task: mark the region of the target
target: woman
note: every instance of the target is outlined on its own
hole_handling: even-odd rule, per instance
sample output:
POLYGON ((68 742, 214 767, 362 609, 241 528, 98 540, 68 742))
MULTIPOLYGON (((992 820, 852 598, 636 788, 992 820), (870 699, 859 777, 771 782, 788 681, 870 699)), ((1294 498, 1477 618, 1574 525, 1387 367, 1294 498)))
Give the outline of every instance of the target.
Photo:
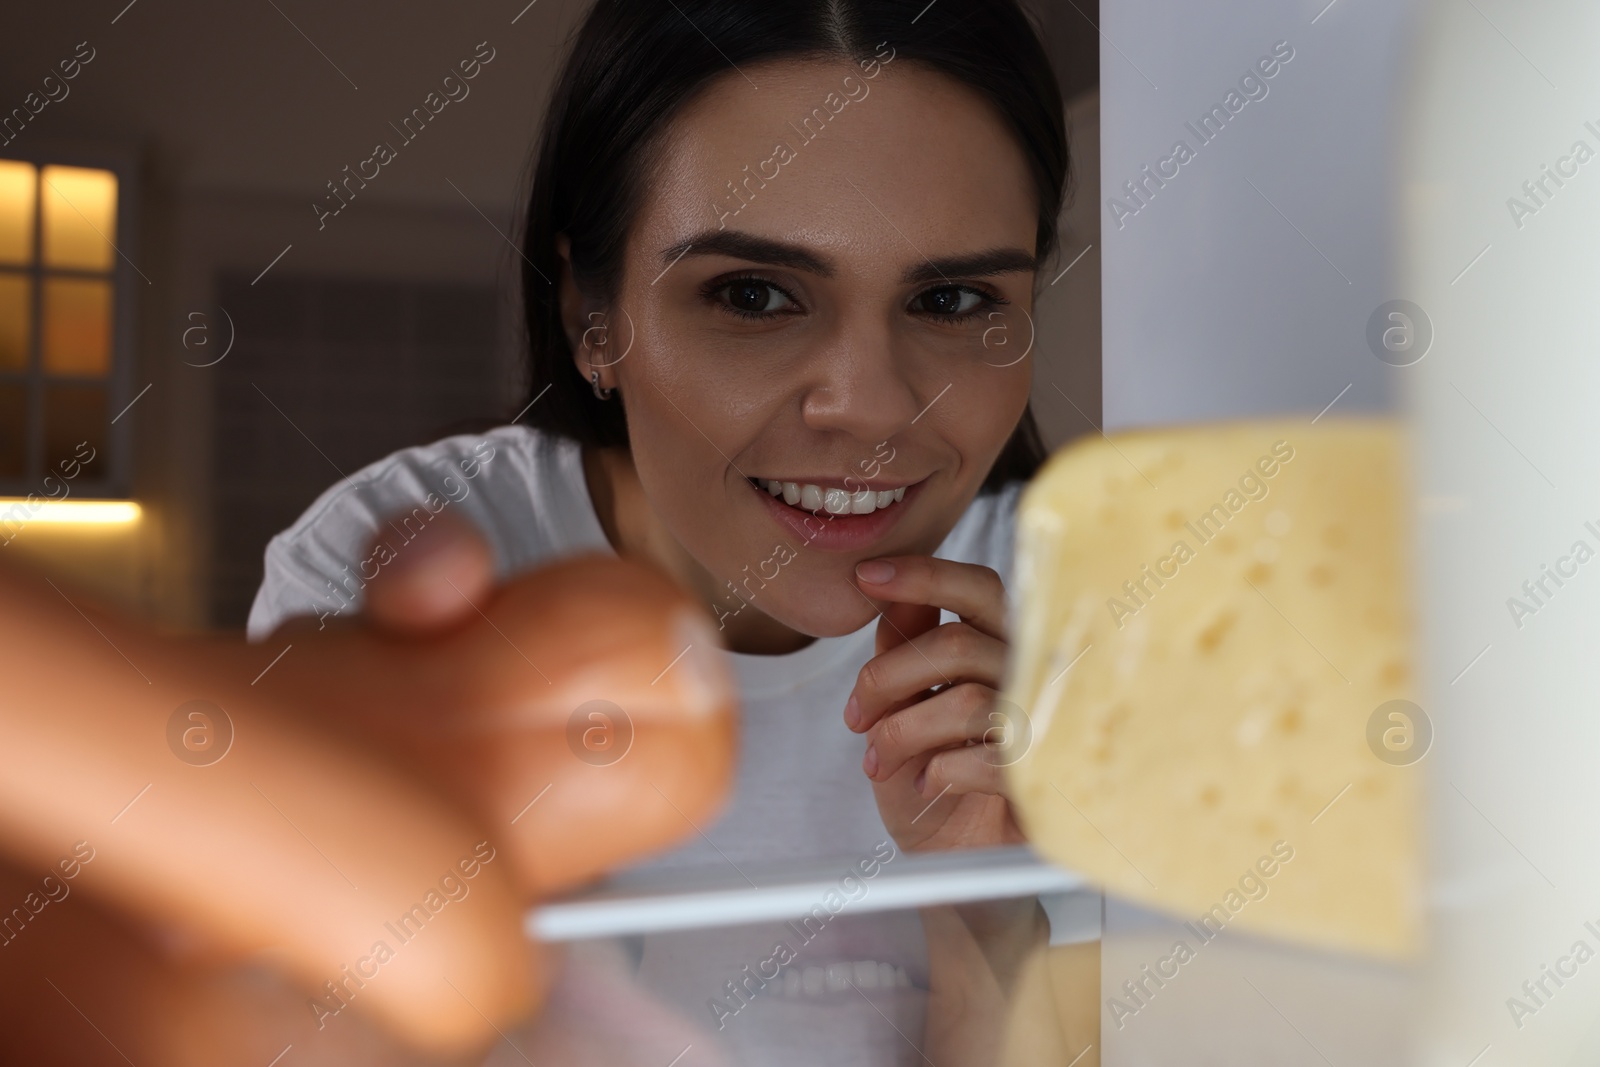
MULTIPOLYGON (((557 84, 540 143, 521 256, 533 381, 519 424, 399 452, 334 486, 271 544, 248 631, 259 640, 290 616, 359 611, 361 586, 445 508, 484 531, 503 577, 580 550, 614 552, 651 561, 708 604, 738 673, 743 714, 739 782, 723 817, 653 867, 757 864, 797 856, 873 856, 1021 841, 986 734, 1005 661, 1012 518, 1020 486, 1044 458, 1029 406, 1032 293, 1055 244, 1068 167, 1060 91, 1038 38, 1013 0, 797 0, 777 6, 722 0, 599 0, 579 31, 557 84)), ((776 977, 741 984, 747 963, 772 974, 773 930, 647 939, 637 964, 640 982, 748 1062, 784 1062, 770 1035, 789 1026, 807 1042, 796 1062, 983 1062, 994 1053, 973 1013, 1004 991, 1012 964, 1048 931, 1035 902, 1007 908, 926 910, 920 929, 840 914, 814 940, 793 944, 776 977)), ((523 817, 556 820, 583 800, 549 795, 523 817)))

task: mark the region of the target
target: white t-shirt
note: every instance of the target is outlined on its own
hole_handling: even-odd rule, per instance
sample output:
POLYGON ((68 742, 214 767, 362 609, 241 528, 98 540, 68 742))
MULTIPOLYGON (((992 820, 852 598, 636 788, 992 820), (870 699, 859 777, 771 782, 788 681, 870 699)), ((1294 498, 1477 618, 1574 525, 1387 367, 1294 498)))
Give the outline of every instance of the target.
MULTIPOLYGON (((265 549, 265 578, 249 613, 247 636, 259 642, 290 616, 359 612, 361 577, 373 537, 384 529, 397 550, 433 514, 448 509, 474 523, 489 539, 500 580, 579 551, 612 552, 587 491, 578 443, 522 426, 504 426, 483 434, 456 436, 392 454, 329 488, 265 549)), ((925 948, 916 912, 852 916, 847 906, 808 942, 800 938, 810 928, 771 924, 646 937, 637 978, 653 996, 707 1032, 741 1064, 816 1063, 878 1065, 923 1062, 907 1039, 920 1041, 927 981, 925 948), (745 967, 769 973, 778 941, 795 955, 764 988, 747 981, 745 967), (842 977, 869 991, 874 973, 880 981, 868 1004, 842 977), (727 990, 730 979, 752 992, 742 1001, 727 990)), ((758 865, 811 857, 841 857, 841 875, 849 862, 896 854, 861 766, 866 739, 845 727, 842 710, 859 670, 873 654, 875 619, 850 635, 819 639, 792 654, 727 653, 737 677, 741 710, 740 748, 735 789, 719 820, 674 850, 627 872, 758 865)), ((934 555, 991 567, 1010 585, 1015 513, 1021 482, 977 497, 934 555)))

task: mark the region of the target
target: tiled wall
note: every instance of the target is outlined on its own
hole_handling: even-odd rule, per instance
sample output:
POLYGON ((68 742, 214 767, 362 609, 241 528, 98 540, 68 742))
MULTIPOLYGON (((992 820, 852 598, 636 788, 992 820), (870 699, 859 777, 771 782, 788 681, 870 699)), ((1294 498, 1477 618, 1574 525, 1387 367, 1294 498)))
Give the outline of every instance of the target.
POLYGON ((217 368, 213 490, 215 546, 211 609, 213 626, 241 626, 262 576, 262 550, 271 536, 289 524, 330 484, 395 450, 444 436, 462 419, 503 417, 502 367, 496 361, 497 295, 492 286, 319 279, 288 274, 252 285, 243 276, 218 279, 219 302, 233 318, 237 332, 235 347, 217 368))

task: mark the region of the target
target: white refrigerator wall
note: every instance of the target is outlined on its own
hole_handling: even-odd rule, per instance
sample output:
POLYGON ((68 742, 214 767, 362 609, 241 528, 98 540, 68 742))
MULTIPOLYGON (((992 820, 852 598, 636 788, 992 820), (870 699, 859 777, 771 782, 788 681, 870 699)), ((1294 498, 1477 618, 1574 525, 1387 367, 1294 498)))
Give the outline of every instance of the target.
POLYGON ((1387 0, 1311 0, 1293 3, 1241 0, 1195 4, 1161 0, 1109 0, 1101 7, 1101 230, 1103 237, 1104 407, 1105 429, 1297 410, 1315 414, 1347 388, 1334 410, 1373 410, 1386 406, 1397 369, 1377 361, 1365 342, 1367 320, 1377 306, 1396 297, 1389 253, 1393 223, 1388 201, 1396 91, 1412 51, 1409 1, 1387 0))
POLYGON ((1600 399, 1600 151, 1600 7, 1591 0, 1461 4, 1450 0, 1430 6, 1401 160, 1402 277, 1434 322, 1436 346, 1408 381, 1418 444, 1419 493, 1436 504, 1423 518, 1419 541, 1428 642, 1424 673, 1433 691, 1436 746, 1431 762, 1434 944, 1419 1044, 1421 1064, 1572 1067, 1600 1062, 1600 683, 1595 647, 1600 625, 1600 459, 1595 422, 1600 399))

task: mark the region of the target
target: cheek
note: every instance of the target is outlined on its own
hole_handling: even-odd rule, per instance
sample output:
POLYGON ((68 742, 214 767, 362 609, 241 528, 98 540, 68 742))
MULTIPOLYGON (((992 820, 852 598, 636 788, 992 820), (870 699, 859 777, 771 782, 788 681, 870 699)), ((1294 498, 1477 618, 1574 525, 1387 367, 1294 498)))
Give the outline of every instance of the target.
POLYGON ((975 475, 981 478, 1008 441, 1013 430, 1028 407, 1032 384, 1032 361, 1030 357, 1002 367, 976 360, 960 373, 947 376, 954 384, 929 415, 943 407, 939 424, 942 433, 970 464, 982 467, 975 475))
POLYGON ((651 488, 680 489, 702 495, 723 483, 751 435, 751 426, 760 427, 764 418, 749 409, 749 396, 740 392, 709 360, 656 331, 646 336, 642 330, 637 348, 629 358, 628 375, 622 383, 627 397, 626 410, 635 466, 651 488))
POLYGON ((649 416, 652 421, 697 437, 704 443, 702 432, 726 452, 723 440, 730 422, 752 416, 754 406, 763 403, 777 387, 769 371, 777 361, 757 345, 729 351, 699 327, 693 310, 678 307, 657 297, 631 302, 624 327, 629 334, 625 357, 616 364, 620 384, 630 393, 629 418, 649 416))
POLYGON ((1025 409, 1032 386, 1033 357, 1037 346, 1037 331, 1031 310, 1013 298, 1014 302, 973 317, 943 340, 931 330, 922 336, 934 339, 918 365, 927 381, 939 383, 933 392, 949 383, 949 390, 940 400, 951 439, 961 442, 961 450, 969 455, 988 451, 984 443, 999 435, 1001 445, 1025 409))
POLYGON ((652 484, 684 487, 702 494, 726 483, 743 450, 769 428, 788 388, 772 370, 779 363, 755 344, 735 352, 719 351, 695 328, 693 314, 669 302, 644 299, 632 310, 633 344, 626 359, 618 365, 619 381, 626 395, 630 438, 635 444, 635 464, 643 471, 648 465, 656 476, 652 484))
POLYGON ((709 568, 738 571, 751 523, 729 521, 734 508, 760 502, 742 498, 750 492, 734 464, 771 418, 766 412, 756 412, 718 375, 708 372, 700 359, 642 335, 624 387, 633 463, 654 511, 683 546, 709 568))

